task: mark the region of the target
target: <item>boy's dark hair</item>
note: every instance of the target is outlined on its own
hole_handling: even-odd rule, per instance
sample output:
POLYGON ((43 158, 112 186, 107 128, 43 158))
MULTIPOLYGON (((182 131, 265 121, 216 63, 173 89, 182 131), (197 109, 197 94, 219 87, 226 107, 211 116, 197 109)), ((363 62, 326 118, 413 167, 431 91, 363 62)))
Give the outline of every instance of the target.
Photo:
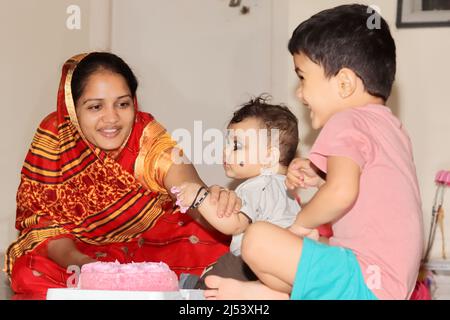
POLYGON ((382 98, 386 101, 390 95, 396 72, 396 47, 387 23, 375 10, 364 5, 353 4, 355 5, 344 5, 323 11, 313 16, 299 25, 294 31, 288 45, 291 55, 303 53, 312 61, 322 66, 327 77, 335 76, 344 67, 351 69, 362 79, 367 92, 374 96, 382 98), (371 22, 374 18, 379 20, 379 29, 375 22, 372 27, 371 22))
POLYGON ((279 131, 280 157, 279 162, 281 165, 288 166, 290 162, 294 159, 299 141, 298 128, 298 121, 295 115, 285 105, 273 105, 268 103, 271 97, 267 95, 260 95, 244 104, 236 111, 234 113, 229 125, 237 123, 249 118, 257 118, 266 129, 278 129, 279 131))
POLYGON ((114 54, 106 52, 94 52, 89 54, 80 61, 76 67, 73 73, 71 85, 73 99, 75 104, 82 95, 89 77, 96 72, 102 70, 106 70, 121 75, 125 80, 134 99, 138 85, 138 82, 131 68, 121 58, 114 54))

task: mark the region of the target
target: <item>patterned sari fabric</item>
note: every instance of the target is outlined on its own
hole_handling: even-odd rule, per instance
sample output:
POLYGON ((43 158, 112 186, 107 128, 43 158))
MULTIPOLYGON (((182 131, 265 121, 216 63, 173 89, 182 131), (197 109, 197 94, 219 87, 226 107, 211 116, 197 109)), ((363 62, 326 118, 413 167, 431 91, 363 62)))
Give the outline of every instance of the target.
POLYGON ((20 233, 18 239, 10 245, 6 253, 5 270, 10 277, 13 290, 17 293, 44 293, 50 287, 66 287, 66 282, 70 274, 47 257, 47 244, 49 240, 64 237, 72 238, 80 251, 100 261, 138 262, 145 261, 164 261, 178 274, 182 272, 200 274, 204 268, 228 251, 229 238, 214 232, 205 230, 188 215, 181 214, 174 206, 170 197, 164 187, 163 180, 172 163, 170 155, 176 144, 162 126, 158 124, 150 114, 137 111, 137 101, 135 123, 129 138, 119 151, 114 154, 107 154, 87 141, 79 127, 71 92, 71 81, 73 70, 85 55, 72 57, 65 63, 58 93, 57 110, 42 121, 35 135, 21 172, 21 180, 17 194, 17 206, 16 227, 20 233))

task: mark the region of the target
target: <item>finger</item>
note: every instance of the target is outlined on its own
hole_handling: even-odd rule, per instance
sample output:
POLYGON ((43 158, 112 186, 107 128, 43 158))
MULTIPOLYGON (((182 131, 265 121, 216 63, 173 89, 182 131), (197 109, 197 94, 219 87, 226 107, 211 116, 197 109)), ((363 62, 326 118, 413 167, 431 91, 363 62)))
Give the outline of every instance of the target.
POLYGON ((219 217, 223 217, 224 214, 228 204, 229 192, 225 190, 221 190, 219 193, 218 208, 217 212, 219 217))
POLYGON ((242 205, 242 200, 239 198, 237 198, 237 200, 236 204, 234 208, 233 214, 236 214, 240 212, 242 205))
POLYGON ((292 186, 296 187, 300 187, 304 183, 302 179, 292 176, 287 176, 287 177, 286 181, 292 186))
POLYGON ((215 185, 214 185, 209 188, 210 194, 210 200, 213 205, 215 205, 219 199, 220 193, 221 188, 219 186, 215 185))
POLYGON ((225 216, 229 217, 230 216, 232 215, 238 198, 236 194, 233 192, 228 192, 228 199, 227 206, 225 212, 225 216))
POLYGON ((285 183, 289 190, 290 188, 291 190, 296 188, 297 187, 298 187, 294 181, 291 181, 293 180, 289 177, 287 177, 285 181, 285 183))

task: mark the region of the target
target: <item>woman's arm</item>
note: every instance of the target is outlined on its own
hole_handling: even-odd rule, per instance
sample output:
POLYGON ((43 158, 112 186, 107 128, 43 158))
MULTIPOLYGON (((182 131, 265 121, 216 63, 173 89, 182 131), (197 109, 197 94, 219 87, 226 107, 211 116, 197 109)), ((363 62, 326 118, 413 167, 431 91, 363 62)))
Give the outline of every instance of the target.
MULTIPOLYGON (((208 194, 201 204, 197 209, 204 218, 216 229, 224 234, 233 235, 239 234, 245 231, 250 222, 249 218, 244 214, 240 212, 236 214, 226 215, 220 218, 217 214, 218 208, 218 202, 213 202, 208 194)), ((183 207, 189 207, 196 199, 197 193, 199 198, 205 194, 204 190, 199 190, 202 186, 196 183, 186 182, 178 186, 179 192, 177 197, 183 207)))
MULTIPOLYGON (((202 186, 206 186, 199 176, 193 165, 189 163, 182 163, 180 164, 174 163, 168 171, 164 179, 164 186, 174 200, 177 197, 169 191, 175 186, 180 186, 182 183, 187 182, 195 183, 202 186)), ((211 194, 208 197, 213 205, 217 205, 217 210, 216 214, 220 217, 224 215, 233 215, 239 211, 241 207, 241 201, 234 192, 225 189, 218 186, 213 186, 209 188, 211 194)), ((206 220, 201 215, 197 210, 190 210, 190 215, 198 222, 205 226, 210 227, 206 220)))
POLYGON ((62 267, 66 268, 72 265, 76 265, 80 267, 85 264, 97 261, 82 253, 77 249, 73 240, 69 238, 60 238, 58 239, 48 241, 47 249, 47 253, 48 257, 62 267))
POLYGON ((344 157, 330 156, 327 162, 327 179, 307 205, 303 207, 294 224, 310 229, 314 229, 321 225, 332 222, 336 220, 347 213, 349 209, 357 199, 359 192, 360 168, 358 164, 349 158, 344 157))

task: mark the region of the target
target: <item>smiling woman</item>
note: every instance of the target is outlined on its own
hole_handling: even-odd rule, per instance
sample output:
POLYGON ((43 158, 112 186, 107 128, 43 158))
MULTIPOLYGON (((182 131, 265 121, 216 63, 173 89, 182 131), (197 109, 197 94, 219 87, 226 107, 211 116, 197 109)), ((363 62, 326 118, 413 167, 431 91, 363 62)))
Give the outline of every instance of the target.
MULTIPOLYGON (((95 261, 144 262, 163 261, 177 273, 198 273, 228 250, 228 238, 214 231, 192 210, 186 215, 181 214, 172 202, 171 187, 187 181, 204 185, 191 164, 175 164, 170 156, 177 145, 167 132, 150 114, 139 111, 136 97, 137 81, 132 71, 122 59, 110 53, 92 53, 73 57, 65 63, 58 93, 57 110, 41 122, 26 158, 17 195, 16 227, 20 232, 18 239, 9 246, 6 256, 6 271, 10 277, 12 289, 17 293, 35 294, 37 298, 44 297, 48 288, 67 287, 68 274, 66 268, 73 265, 78 266, 95 261)), ((216 186, 211 188, 211 193, 219 202, 220 211, 234 212, 240 209, 240 202, 233 192, 222 191, 216 186)))
POLYGON ((99 71, 91 76, 88 80, 83 94, 76 103, 76 112, 81 129, 86 138, 100 148, 108 152, 119 150, 123 146, 131 132, 135 115, 133 101, 126 82, 123 77, 108 71, 99 71))

